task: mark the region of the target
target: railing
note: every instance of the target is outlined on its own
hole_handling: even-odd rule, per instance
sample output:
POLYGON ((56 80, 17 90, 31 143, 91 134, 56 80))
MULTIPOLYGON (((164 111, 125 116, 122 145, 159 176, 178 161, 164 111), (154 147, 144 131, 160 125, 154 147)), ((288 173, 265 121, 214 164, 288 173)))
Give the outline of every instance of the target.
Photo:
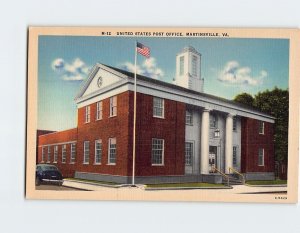
POLYGON ((239 172, 233 168, 229 167, 229 174, 230 172, 231 171, 236 174, 240 176, 242 179, 242 183, 245 184, 245 179, 244 175, 239 172))
POLYGON ((229 176, 222 172, 218 169, 215 167, 213 169, 214 172, 219 172, 217 173, 221 174, 221 176, 225 178, 227 181, 227 186, 229 187, 230 186, 229 183, 230 183, 229 180, 229 176))

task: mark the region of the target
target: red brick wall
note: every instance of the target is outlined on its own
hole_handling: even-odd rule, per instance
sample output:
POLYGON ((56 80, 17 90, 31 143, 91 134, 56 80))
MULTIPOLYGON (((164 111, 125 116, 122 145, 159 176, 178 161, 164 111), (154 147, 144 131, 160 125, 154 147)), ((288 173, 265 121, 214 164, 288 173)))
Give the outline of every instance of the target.
POLYGON ((259 121, 254 119, 242 117, 242 140, 241 163, 241 169, 243 173, 250 172, 274 172, 275 165, 274 160, 274 138, 273 125, 272 123, 264 122, 264 134, 259 134, 259 121), (264 166, 258 166, 258 154, 259 148, 264 148, 264 166))
POLYGON ((125 92, 117 95, 117 116, 113 117, 109 117, 110 98, 104 99, 102 105, 103 113, 102 120, 96 120, 96 103, 91 104, 90 115, 91 113, 91 119, 90 123, 85 123, 85 107, 80 108, 78 111, 78 137, 77 152, 76 171, 117 175, 128 175, 128 158, 131 154, 128 149, 129 140, 129 133, 128 129, 129 119, 129 100, 130 92, 125 92), (117 143, 116 144, 117 148, 116 157, 116 165, 108 165, 108 144, 109 138, 116 138, 117 143), (102 139, 102 154, 101 165, 94 165, 95 157, 95 140, 99 139, 102 139), (84 141, 90 141, 90 155, 89 164, 83 164, 84 154, 84 141))
POLYGON ((162 119, 153 117, 153 96, 141 94, 137 94, 137 131, 136 172, 137 176, 173 175, 184 175, 184 156, 185 134, 185 104, 169 100, 164 100, 165 117, 162 119), (152 138, 164 139, 164 166, 152 166, 151 162, 152 142, 152 138))
MULTIPOLYGON (((39 136, 38 157, 37 162, 40 163, 42 162, 42 146, 45 145, 50 145, 51 157, 50 164, 53 164, 57 166, 62 173, 64 177, 73 177, 74 175, 75 170, 75 166, 74 164, 70 164, 71 148, 71 144, 67 143, 73 141, 77 141, 77 128, 76 128, 68 130, 59 132, 57 132, 39 136), (66 163, 62 163, 62 146, 66 143, 66 163), (57 143, 58 147, 58 158, 57 163, 53 163, 54 157, 54 147, 57 143)), ((46 164, 48 157, 48 146, 45 146, 45 161, 44 161, 46 164)))

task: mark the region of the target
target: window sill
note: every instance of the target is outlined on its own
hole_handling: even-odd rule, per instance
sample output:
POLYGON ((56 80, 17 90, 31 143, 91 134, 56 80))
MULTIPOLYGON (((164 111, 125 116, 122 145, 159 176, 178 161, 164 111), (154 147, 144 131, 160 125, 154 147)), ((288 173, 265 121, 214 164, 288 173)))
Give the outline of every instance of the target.
POLYGON ((66 162, 62 162, 62 164, 66 164, 66 162))
POLYGON ((111 166, 115 166, 117 164, 115 163, 108 163, 107 165, 111 166))
POLYGON ((75 162, 71 162, 68 164, 75 164, 75 162))
POLYGON ((53 161, 53 163, 57 164, 57 161, 53 161))
POLYGON ((160 167, 165 165, 163 164, 153 164, 150 166, 157 166, 160 167))
POLYGON ((113 116, 109 116, 109 118, 113 118, 118 116, 116 115, 111 115, 113 116))
POLYGON ((48 163, 50 164, 50 161, 45 162, 48 163))
POLYGON ((101 165, 101 163, 93 163, 93 165, 101 165))
POLYGON ((266 165, 257 165, 260 167, 264 167, 266 165))
POLYGON ((101 119, 97 119, 94 121, 100 121, 104 118, 99 118, 101 119))
POLYGON ((83 165, 89 165, 89 162, 84 162, 83 165))
POLYGON ((157 116, 153 115, 154 118, 165 119, 165 117, 163 116, 157 116))
POLYGON ((266 135, 263 133, 259 133, 259 135, 266 135))

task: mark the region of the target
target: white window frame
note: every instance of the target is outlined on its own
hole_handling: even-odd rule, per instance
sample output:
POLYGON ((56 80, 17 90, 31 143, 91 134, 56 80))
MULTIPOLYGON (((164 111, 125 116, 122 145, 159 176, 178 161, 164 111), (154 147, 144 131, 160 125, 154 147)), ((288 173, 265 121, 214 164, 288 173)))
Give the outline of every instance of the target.
POLYGON ((62 146, 62 163, 66 163, 66 144, 65 144, 63 145, 62 146))
POLYGON ((258 166, 264 166, 264 148, 259 148, 258 151, 258 166), (260 157, 262 157, 262 165, 260 162, 260 157), (263 154, 260 153, 261 151, 262 153, 263 154))
POLYGON ((90 105, 89 105, 85 107, 85 123, 89 123, 90 121, 90 105))
POLYGON ((104 102, 101 101, 97 102, 96 107, 96 120, 102 120, 103 116, 103 103, 104 102))
POLYGON ((232 155, 232 162, 233 166, 237 166, 238 162, 238 157, 237 159, 238 153, 238 147, 237 146, 233 146, 232 155), (234 161, 234 156, 235 158, 235 164, 234 161))
POLYGON ((44 145, 42 148, 42 155, 41 162, 45 162, 45 151, 46 147, 44 145))
POLYGON ((164 110, 164 99, 162 98, 157 97, 153 97, 153 117, 160 118, 164 118, 164 114, 165 116, 164 112, 165 108, 164 110), (157 106, 155 105, 156 101, 154 100, 161 101, 161 103, 158 107, 158 104, 157 106), (161 114, 163 115, 158 115, 157 113, 157 109, 161 109, 161 114))
POLYGON ((194 142, 192 141, 186 141, 185 144, 185 166, 191 166, 193 165, 194 151, 194 142), (190 163, 187 163, 187 144, 190 144, 191 146, 191 154, 189 159, 190 163))
POLYGON ((47 155, 47 163, 50 163, 51 161, 51 146, 48 146, 47 155))
POLYGON ((58 145, 55 145, 54 148, 54 154, 53 159, 53 163, 57 163, 58 159, 58 145))
POLYGON ((192 57, 192 75, 197 76, 198 61, 198 57, 194 55, 192 57))
POLYGON ((83 158, 83 164, 89 164, 90 148, 90 142, 88 141, 84 141, 84 145, 83 158))
POLYGON ((186 110, 186 125, 193 125, 193 114, 192 110, 186 110))
POLYGON ((94 164, 98 165, 101 164, 102 156, 102 140, 100 139, 96 140, 95 141, 95 157, 94 164), (97 144, 101 145, 99 146, 101 147, 97 148, 97 144), (99 158, 97 158, 98 154, 99 151, 99 158))
POLYGON ((264 135, 264 130, 265 132, 264 127, 265 129, 265 123, 263 121, 259 121, 259 134, 264 135))
POLYGON ((164 139, 154 138, 152 138, 152 142, 151 146, 152 144, 151 151, 151 162, 152 166, 164 166, 164 148, 165 142, 164 144, 164 139), (158 162, 154 161, 154 156, 156 156, 155 153, 157 151, 161 151, 161 163, 156 163, 158 162), (158 146, 155 146, 159 144, 155 143, 157 144, 154 143, 156 142, 159 141, 163 143, 161 143, 162 147, 161 149, 155 148, 156 147, 158 146))
POLYGON ((71 148, 70 151, 70 164, 74 164, 76 161, 76 143, 71 143, 70 148, 71 148))
POLYGON ((117 116, 117 96, 114 96, 110 97, 110 117, 114 117, 117 116))
POLYGON ((116 164, 117 152, 117 148, 116 144, 117 144, 116 138, 109 138, 108 143, 108 165, 114 165, 116 164), (111 158, 113 157, 110 155, 112 155, 111 151, 112 153, 114 149, 115 151, 115 158, 111 158), (112 141, 115 140, 115 146, 115 148, 110 147, 113 145, 114 145, 113 143, 112 145, 112 141), (114 161, 111 160, 114 159, 114 161))

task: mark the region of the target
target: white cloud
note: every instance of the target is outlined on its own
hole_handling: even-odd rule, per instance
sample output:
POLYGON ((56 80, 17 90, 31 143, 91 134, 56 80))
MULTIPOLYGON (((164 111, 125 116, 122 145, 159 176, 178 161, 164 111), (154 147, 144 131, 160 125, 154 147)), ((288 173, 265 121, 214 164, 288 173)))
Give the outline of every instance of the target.
POLYGON ((87 76, 89 72, 90 67, 89 67, 79 58, 75 58, 71 63, 65 62, 63 58, 58 58, 53 61, 51 65, 52 69, 56 72, 61 76, 63 80, 70 81, 79 81, 84 80, 87 76))
MULTIPOLYGON (((137 72, 138 74, 143 75, 156 79, 161 79, 164 75, 164 73, 162 69, 158 67, 157 66, 156 59, 153 57, 152 57, 148 59, 145 59, 143 63, 141 65, 137 65, 137 72)), ((126 70, 131 72, 135 72, 135 67, 133 63, 129 62, 126 62, 122 64, 121 67, 122 68, 126 70)))
POLYGON ((229 61, 224 67, 220 73, 218 79, 220 81, 228 84, 245 85, 255 86, 263 83, 263 79, 267 77, 268 73, 264 70, 261 70, 258 76, 253 76, 252 73, 251 68, 247 67, 241 67, 239 63, 236 61, 229 61))

